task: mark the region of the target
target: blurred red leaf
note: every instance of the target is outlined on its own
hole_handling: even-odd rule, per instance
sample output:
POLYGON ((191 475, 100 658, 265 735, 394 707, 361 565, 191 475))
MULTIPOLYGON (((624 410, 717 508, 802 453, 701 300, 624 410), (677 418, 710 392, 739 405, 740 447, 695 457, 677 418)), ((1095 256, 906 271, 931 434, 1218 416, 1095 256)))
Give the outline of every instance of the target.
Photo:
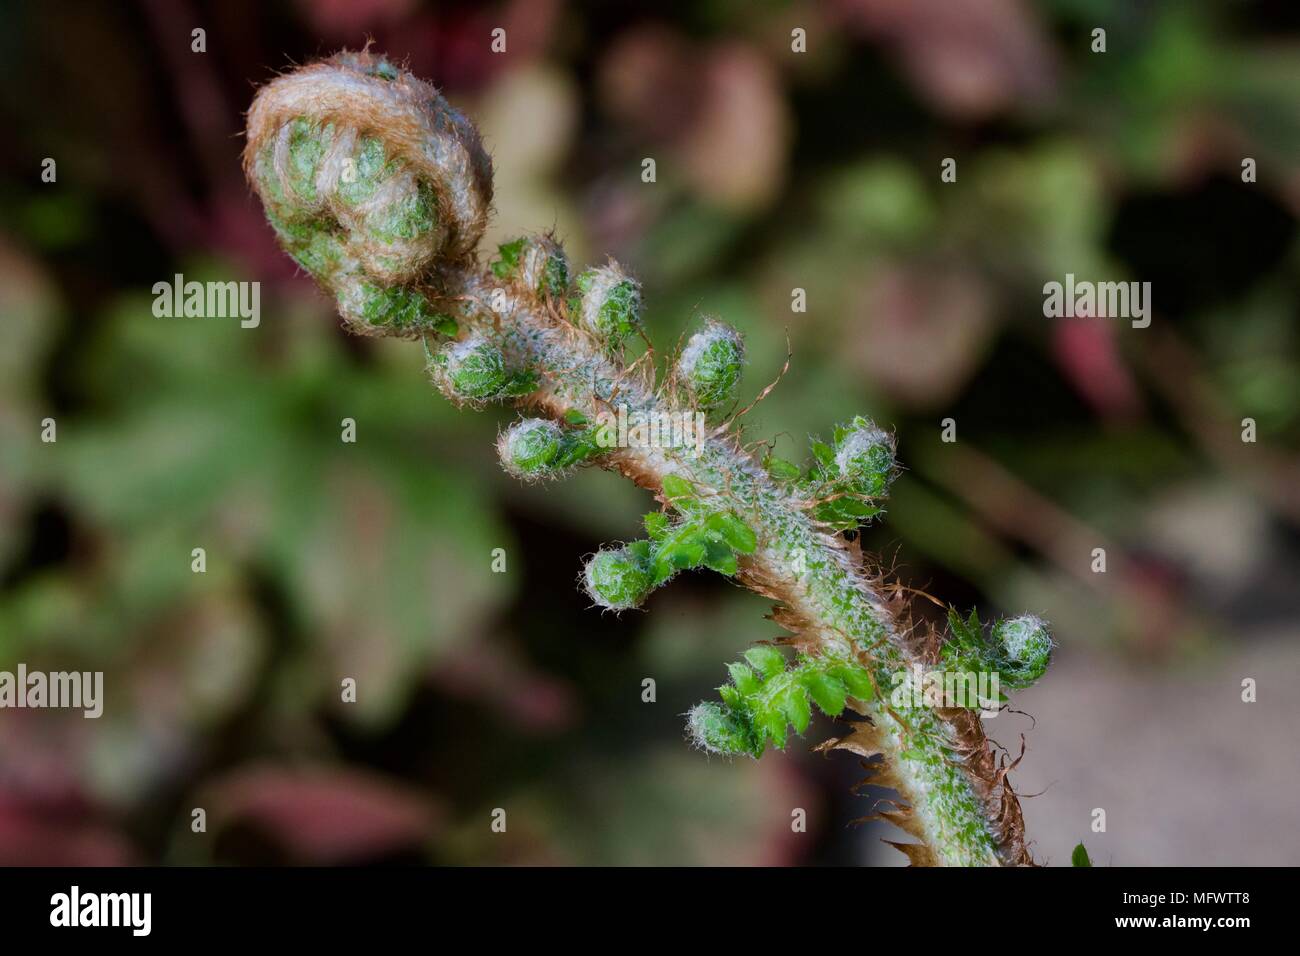
POLYGON ((0 791, 0 866, 122 866, 131 864, 134 855, 126 840, 109 828, 88 820, 87 807, 79 800, 57 802, 32 800, 0 791))
POLYGON ((572 727, 578 718, 578 704, 573 689, 565 682, 536 671, 512 648, 496 642, 480 641, 469 644, 454 655, 447 655, 431 675, 443 690, 458 697, 480 699, 510 718, 524 731, 536 733, 556 733, 572 727))
POLYGON ((617 40, 602 61, 600 88, 607 108, 634 129, 635 136, 671 147, 695 191, 710 201, 738 210, 761 205, 773 197, 783 183, 791 129, 789 113, 775 68, 768 59, 748 45, 734 42, 699 48, 660 26, 631 30, 617 40))
POLYGON ((1039 107, 1054 97, 1058 68, 1053 51, 1037 19, 1021 0, 845 0, 841 5, 845 20, 892 51, 917 90, 938 110, 956 119, 979 120, 1014 107, 1039 107))
POLYGON ((211 811, 213 829, 249 824, 271 839, 298 863, 331 864, 367 859, 422 844, 436 828, 440 813, 426 797, 379 776, 340 767, 280 767, 267 765, 241 769, 221 780, 212 790, 211 811))
POLYGON ((317 32, 332 38, 356 45, 357 39, 381 26, 387 26, 408 16, 416 5, 415 0, 301 0, 298 4, 306 19, 317 32))
POLYGON ((870 381, 896 400, 913 407, 934 407, 950 401, 976 370, 996 326, 993 314, 994 292, 978 274, 951 265, 942 270, 905 263, 885 263, 863 280, 852 306, 852 322, 846 327, 844 349, 870 381))
POLYGON ((1113 320, 1083 317, 1059 320, 1053 331, 1052 346, 1055 359, 1077 391, 1104 419, 1131 419, 1141 409, 1141 398, 1133 377, 1117 351, 1113 320))

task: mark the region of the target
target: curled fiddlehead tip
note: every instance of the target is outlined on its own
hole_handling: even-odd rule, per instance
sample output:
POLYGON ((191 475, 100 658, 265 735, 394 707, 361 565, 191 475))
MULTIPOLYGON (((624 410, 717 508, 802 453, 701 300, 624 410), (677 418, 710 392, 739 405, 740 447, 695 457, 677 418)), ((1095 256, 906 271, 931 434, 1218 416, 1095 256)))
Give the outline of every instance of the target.
POLYGON ((609 265, 589 269, 579 274, 574 283, 578 293, 570 303, 570 313, 576 323, 594 336, 609 350, 617 350, 629 336, 641 328, 641 293, 639 284, 612 261, 609 265))
POLYGON ((1007 663, 1003 665, 1001 680, 1014 688, 1023 688, 1032 685, 1044 674, 1050 662, 1054 644, 1047 623, 1040 618, 1032 615, 1024 615, 1000 621, 992 628, 992 637, 1006 655, 1007 663))
POLYGON ((601 608, 618 611, 632 609, 640 606, 654 586, 654 575, 650 566, 648 542, 640 541, 628 546, 602 550, 589 559, 584 570, 586 590, 594 603, 601 608))
POLYGON ((503 392, 510 377, 503 354, 495 345, 480 338, 472 336, 463 340, 448 343, 432 355, 428 367, 433 382, 448 399, 458 403, 479 403, 493 399, 503 392))
POLYGON ((951 669, 996 673, 1001 684, 1012 689, 1023 689, 1032 685, 1044 674, 1050 663, 1054 644, 1047 623, 1032 614, 996 621, 986 639, 983 626, 974 610, 964 619, 952 608, 948 614, 949 637, 943 648, 944 663, 951 669))
POLYGON ((736 329, 716 319, 709 319, 703 328, 691 336, 678 359, 676 366, 677 376, 695 407, 701 411, 707 412, 727 404, 734 400, 745 362, 744 339, 736 329))
POLYGON ((364 334, 416 335, 445 330, 446 316, 436 309, 436 267, 471 255, 485 228, 492 192, 492 165, 473 125, 434 89, 379 55, 346 51, 277 77, 259 90, 248 115, 244 170, 285 250, 336 298, 348 328, 364 334))
POLYGON ((851 528, 882 513, 880 504, 897 472, 894 438, 864 416, 857 416, 848 423, 835 427, 833 447, 815 441, 813 448, 816 461, 807 481, 807 490, 817 501, 813 511, 816 518, 836 528, 851 528))
POLYGON ((533 479, 548 476, 556 471, 564 448, 565 436, 561 427, 551 420, 532 418, 518 421, 501 433, 498 442, 498 453, 503 466, 508 473, 523 479, 533 479))

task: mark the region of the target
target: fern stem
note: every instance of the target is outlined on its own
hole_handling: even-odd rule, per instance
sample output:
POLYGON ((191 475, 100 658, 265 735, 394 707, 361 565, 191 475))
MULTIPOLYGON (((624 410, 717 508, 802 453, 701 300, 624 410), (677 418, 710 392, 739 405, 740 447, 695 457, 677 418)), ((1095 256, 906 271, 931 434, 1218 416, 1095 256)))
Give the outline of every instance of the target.
MULTIPOLYGON (((618 470, 652 493, 661 496, 664 475, 676 475, 692 483, 704 499, 714 499, 744 517, 759 535, 759 549, 742 560, 740 579, 782 602, 801 622, 803 635, 825 651, 868 661, 879 688, 893 687, 895 674, 918 661, 901 640, 885 599, 836 538, 819 529, 792 493, 769 478, 759 463, 729 433, 706 440, 703 450, 654 447, 617 448, 603 459, 603 466, 618 470)), ((616 401, 634 411, 665 416, 684 411, 668 398, 655 394, 609 359, 592 341, 552 318, 543 304, 472 269, 461 269, 449 278, 448 297, 459 302, 458 321, 499 345, 505 353, 542 371, 542 387, 522 402, 561 422, 573 411, 593 419, 616 401)), ((882 693, 869 704, 876 744, 891 772, 888 779, 914 810, 917 832, 934 852, 935 862, 948 865, 987 865, 999 863, 999 840, 986 819, 983 804, 951 748, 951 729, 929 707, 889 707, 882 693)))

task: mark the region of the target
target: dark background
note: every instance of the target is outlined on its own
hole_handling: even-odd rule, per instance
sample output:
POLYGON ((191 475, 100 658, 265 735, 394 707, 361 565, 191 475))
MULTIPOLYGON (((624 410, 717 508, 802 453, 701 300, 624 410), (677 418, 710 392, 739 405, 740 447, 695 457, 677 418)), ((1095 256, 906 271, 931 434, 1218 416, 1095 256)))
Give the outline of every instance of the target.
POLYGON ((200 4, 9 3, 0 26, 4 144, 0 213, 0 668, 104 670, 108 703, 100 721, 60 711, 0 711, 0 863, 723 863, 902 862, 875 826, 851 827, 878 794, 852 794, 856 762, 805 752, 834 731, 824 720, 787 753, 733 763, 689 751, 681 718, 750 642, 775 636, 763 601, 705 573, 683 575, 637 614, 601 616, 576 588, 582 555, 637 533, 646 496, 601 471, 542 487, 521 487, 499 472, 491 442, 511 412, 455 413, 426 383, 418 345, 345 337, 329 304, 279 251, 240 175, 242 111, 275 70, 367 41, 439 86, 478 122, 498 166, 491 242, 554 225, 576 264, 616 256, 644 280, 650 329, 662 347, 715 313, 747 333, 750 395, 777 377, 790 339, 792 370, 749 418, 749 437, 777 437, 777 454, 802 460, 808 437, 861 412, 896 430, 904 466, 886 518, 863 538, 904 583, 986 616, 1032 610, 1050 620, 1062 648, 1050 673, 988 726, 1015 753, 1025 732, 1029 749, 1017 777, 1038 859, 1060 865, 1081 839, 1099 864, 1294 864, 1300 849, 1294 811, 1300 607, 1300 386, 1296 294, 1300 279, 1300 17, 1293 3, 958 0, 655 4, 426 4, 410 0, 200 4), (1044 319, 1041 286, 1066 274, 1152 283, 1156 315, 1148 330, 1115 319, 1044 319), (153 317, 151 287, 179 271, 188 279, 260 280, 262 323, 153 317), (358 703, 339 703, 341 677, 358 679, 358 703), (356 445, 338 441, 343 416, 358 421, 356 445), (190 573, 191 548, 207 549, 207 573, 190 573), (1107 574, 1090 572, 1092 548, 1107 548, 1107 574), (943 158, 957 158, 958 182, 939 182, 943 158), (207 833, 190 832, 191 808, 207 810, 207 833), (640 702, 642 678, 657 680, 657 703, 640 702), (1095 26, 1107 29, 1107 53, 1089 51, 1095 26), (807 810, 808 833, 790 832, 794 807, 807 810), (1245 416, 1257 421, 1259 442, 1239 441, 1245 416), (808 312, 791 313, 793 287, 807 290, 808 312), (39 441, 43 418, 57 420, 57 443, 39 441), (1241 702, 1242 679, 1258 681, 1258 703, 1241 702), (657 159, 657 183, 639 180, 645 156, 657 159), (1242 158, 1257 160, 1258 182, 1241 182, 1242 158), (509 813, 505 835, 488 829, 496 807, 509 813), (946 417, 958 422, 955 445, 938 441, 946 417), (792 28, 807 30, 807 53, 791 52, 792 28), (493 28, 507 30, 507 52, 490 52, 493 28), (496 547, 508 553, 506 574, 489 572, 496 547), (57 183, 41 183, 44 158, 57 160, 57 183))

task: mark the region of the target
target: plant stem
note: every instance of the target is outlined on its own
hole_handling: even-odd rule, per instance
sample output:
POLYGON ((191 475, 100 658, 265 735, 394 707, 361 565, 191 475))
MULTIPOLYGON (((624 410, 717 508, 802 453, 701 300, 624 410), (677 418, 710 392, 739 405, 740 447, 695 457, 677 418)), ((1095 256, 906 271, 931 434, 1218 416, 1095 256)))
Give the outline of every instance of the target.
MULTIPOLYGON (((695 484, 702 498, 714 498, 746 519, 759 537, 758 551, 741 559, 740 581, 785 605, 806 639, 825 650, 854 656, 870 668, 880 689, 893 687, 897 673, 922 660, 899 632, 889 602, 840 539, 819 529, 790 490, 774 482, 729 431, 708 439, 698 455, 695 448, 633 447, 614 449, 600 462, 660 496, 664 475, 675 474, 695 484)), ((683 411, 668 396, 655 394, 645 383, 608 359, 598 344, 550 315, 545 303, 470 267, 445 273, 446 305, 455 309, 458 322, 498 345, 512 360, 541 372, 541 388, 520 402, 560 422, 573 410, 591 419, 618 403, 639 412, 667 415, 683 411)), ((1020 846, 1005 847, 986 814, 987 795, 969 777, 958 756, 962 741, 954 741, 954 728, 929 706, 892 705, 879 693, 866 709, 875 727, 870 740, 890 771, 885 779, 911 806, 914 825, 909 827, 933 852, 933 862, 945 865, 987 865, 1017 861, 1020 846)))

